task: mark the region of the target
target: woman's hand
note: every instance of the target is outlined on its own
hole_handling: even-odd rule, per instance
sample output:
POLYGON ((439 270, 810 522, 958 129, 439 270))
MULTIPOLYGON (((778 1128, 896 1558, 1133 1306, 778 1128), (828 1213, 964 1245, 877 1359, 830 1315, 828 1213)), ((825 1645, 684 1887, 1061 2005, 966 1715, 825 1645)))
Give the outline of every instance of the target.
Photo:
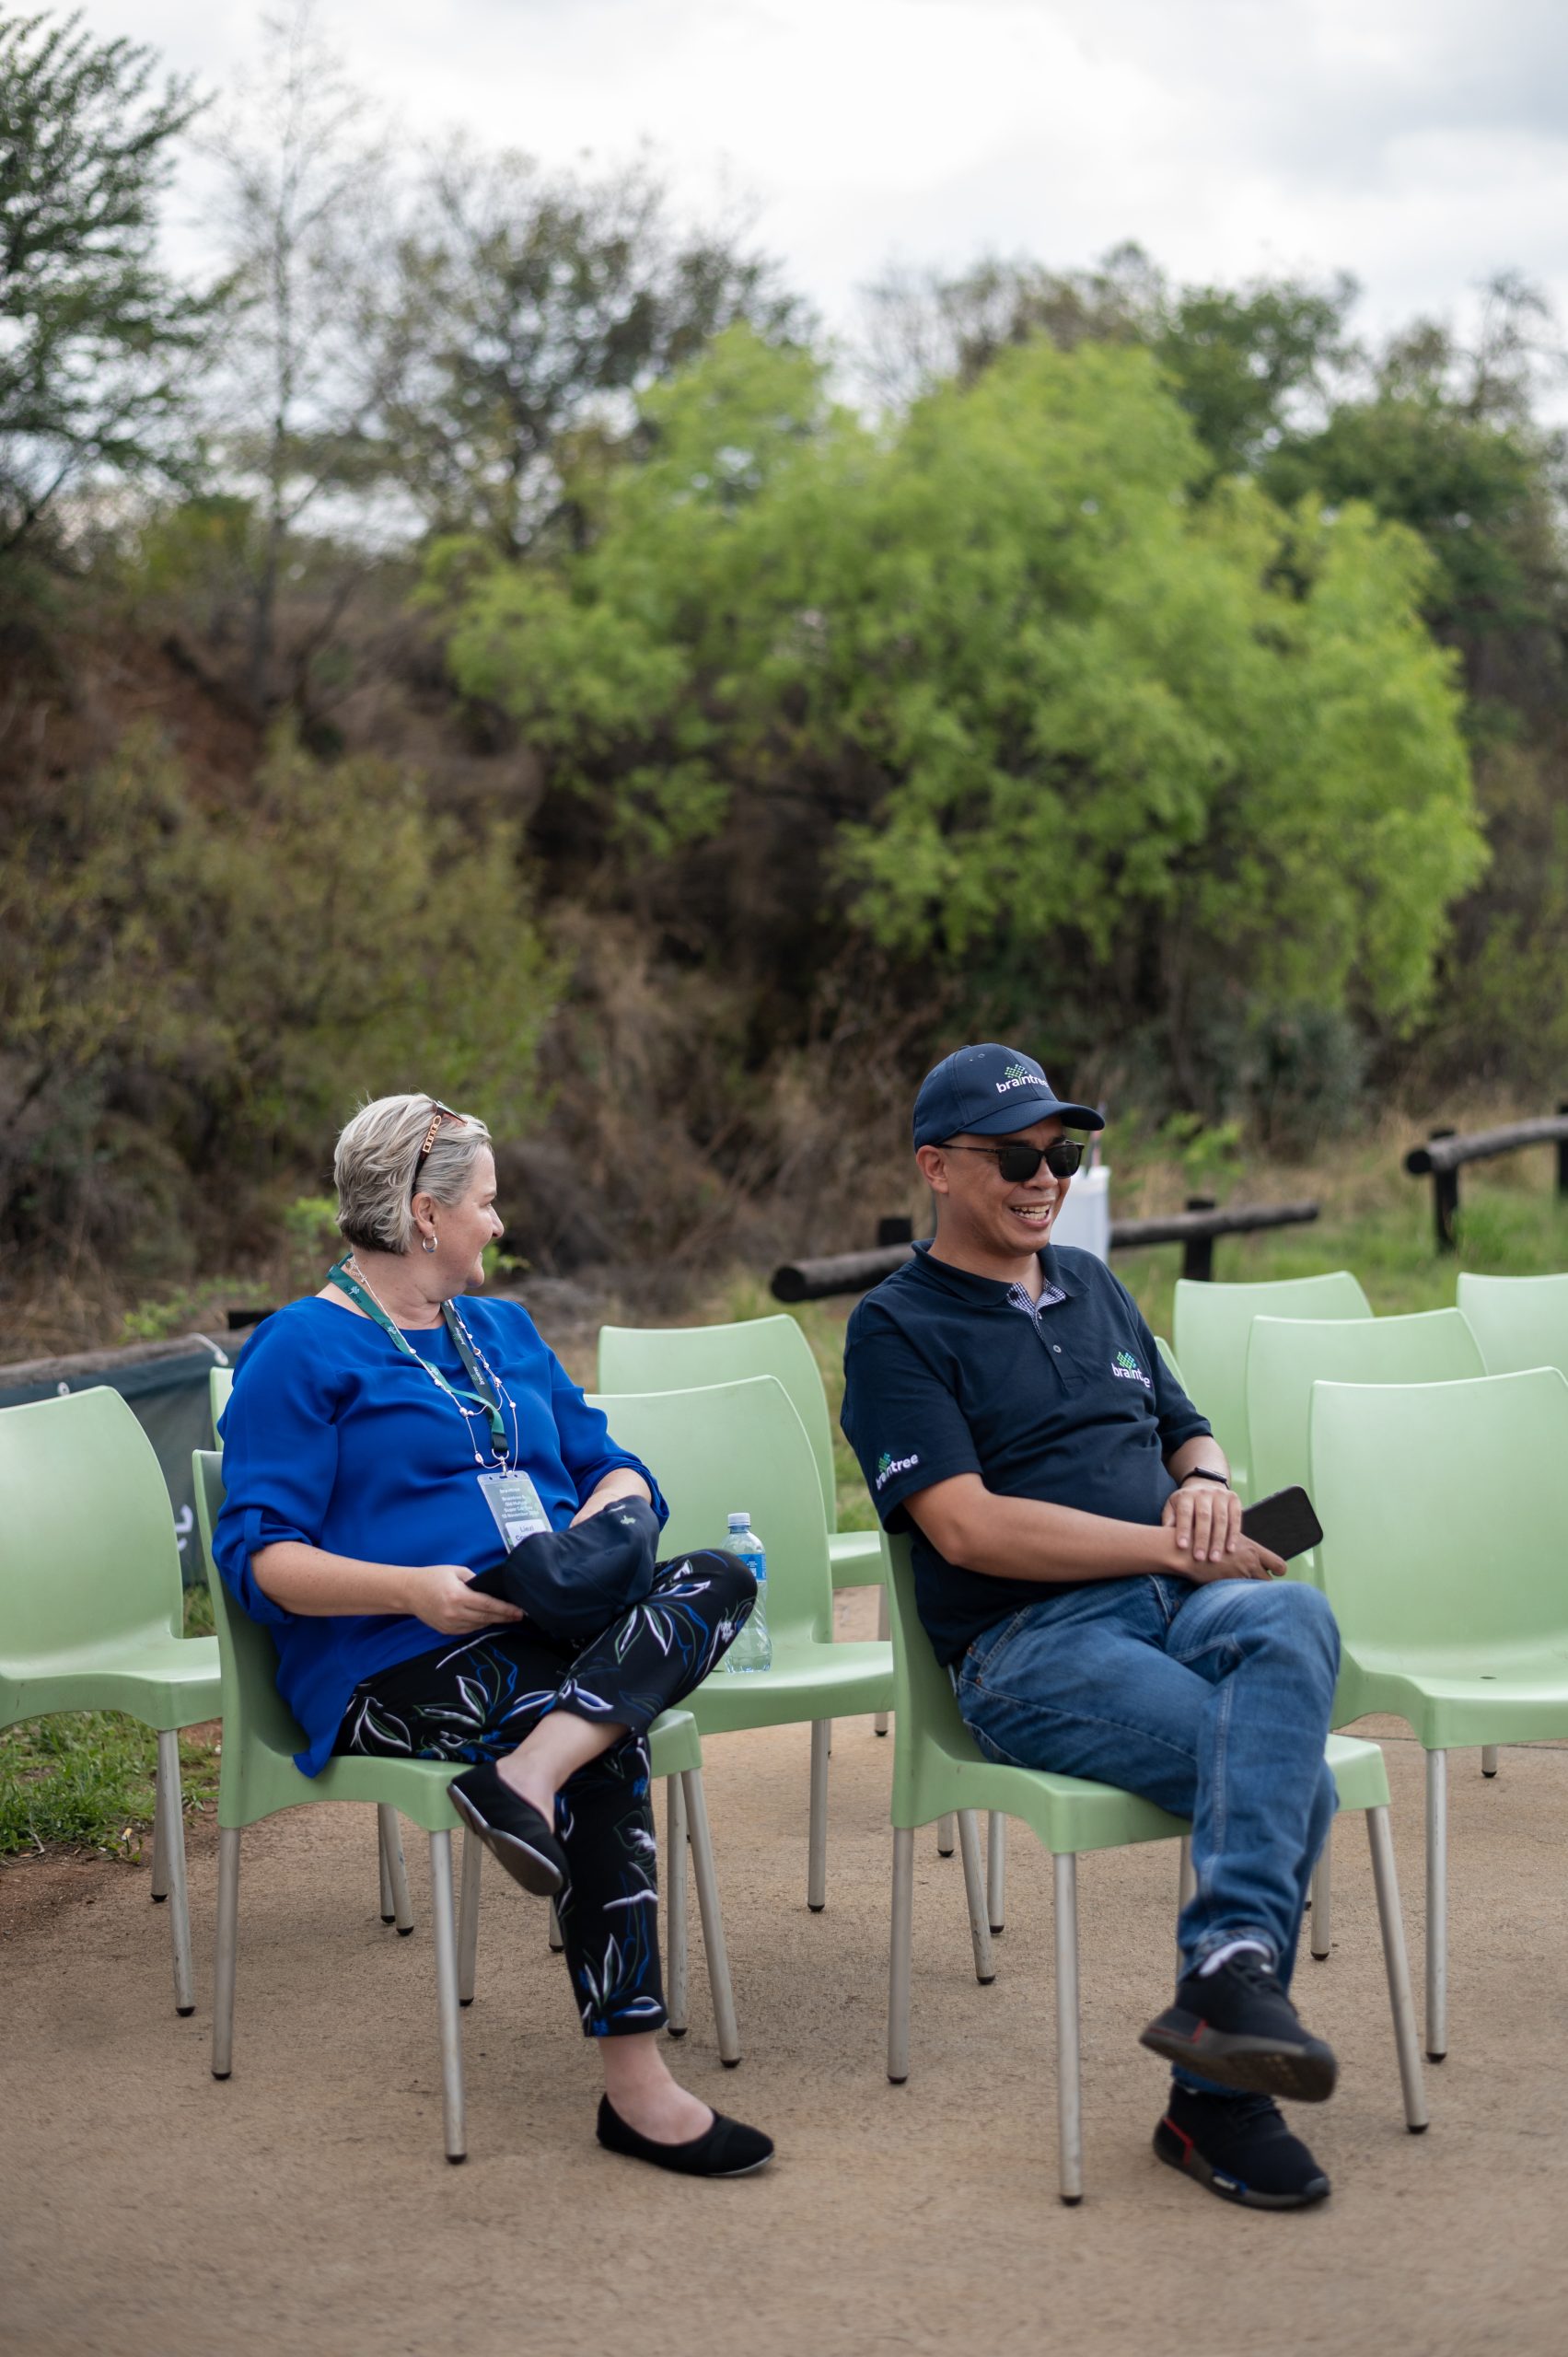
POLYGON ((442 1634, 472 1634, 489 1626, 517 1623, 526 1617, 519 1608, 504 1599, 472 1590, 473 1573, 469 1568, 453 1564, 441 1564, 413 1569, 408 1574, 409 1591, 404 1609, 442 1634))
POLYGON ((1241 1540, 1242 1503, 1224 1482, 1199 1478, 1179 1486, 1166 1502, 1161 1522, 1174 1532, 1178 1549, 1200 1565, 1231 1553, 1241 1540))

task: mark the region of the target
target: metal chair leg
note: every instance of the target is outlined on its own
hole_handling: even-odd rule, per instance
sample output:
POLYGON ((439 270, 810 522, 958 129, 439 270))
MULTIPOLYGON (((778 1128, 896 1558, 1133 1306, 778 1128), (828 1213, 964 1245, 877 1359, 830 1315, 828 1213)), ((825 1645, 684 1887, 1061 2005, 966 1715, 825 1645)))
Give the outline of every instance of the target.
POLYGON ((1399 1898, 1395 1857, 1388 1807, 1376 1807, 1365 1811, 1372 1865, 1407 2127, 1412 2134, 1422 2132, 1429 2123, 1402 1918, 1399 1898))
POLYGON ((1075 1856, 1062 1852, 1053 1857, 1060 2172, 1059 2192, 1064 2206, 1076 2206, 1083 2195, 1082 2109, 1075 1856))
POLYGON ((157 1765, 155 1780, 155 1816, 154 1820, 150 1898, 156 1903, 161 1903, 167 1898, 169 1884, 168 1855, 168 1806, 162 1764, 161 1743, 157 1752, 157 1765))
POLYGON ((958 1827, 977 1980, 982 1985, 990 1985, 995 1978, 984 1880, 981 1860, 977 1816, 971 1809, 958 1813, 958 1827))
POLYGON ((189 2017, 194 2007, 180 1774, 177 1732, 162 1731, 157 1734, 157 1779, 159 1805, 164 1819, 164 1854, 171 1908, 174 1985, 178 2014, 189 2017))
POLYGON ((686 1805, 679 1774, 667 1778, 667 1830, 665 1872, 667 1961, 667 2027, 671 2037, 685 2037, 689 2025, 688 1998, 689 1939, 687 1864, 688 1832, 686 1805))
POLYGON ((388 1851, 386 1819, 391 1812, 382 1804, 377 1808, 377 1851, 379 1879, 379 1914, 382 1924, 389 1926, 395 1922, 395 1907, 388 1851))
POLYGON ((1483 1777, 1494 1778, 1498 1772, 1499 1759, 1499 1748, 1495 1744, 1481 1747, 1481 1765, 1483 1777))
POLYGON ((953 1855, 957 1841, 956 1822, 953 1815, 947 1814, 937 1820, 937 1852, 940 1856, 947 1857, 953 1855))
MULTIPOLYGON (((885 1643, 890 1640, 890 1608, 885 1577, 878 1586, 877 1640, 885 1643)), ((873 1731, 877 1736, 887 1736, 889 1725, 889 1713, 881 1711, 873 1716, 873 1731)))
POLYGON ((1182 1836, 1179 1845, 1179 1876, 1178 1905, 1179 1913, 1191 1901, 1196 1893, 1196 1877, 1192 1864, 1191 1836, 1182 1836))
POLYGON ((812 1723, 811 1737, 807 1906, 811 1911, 819 1912, 825 1908, 828 1782, 830 1723, 820 1721, 812 1723))
POLYGON ((987 1907, 990 1930, 993 1936, 1001 1934, 1005 1926, 1006 1817, 1002 1812, 993 1811, 988 1814, 987 1833, 987 1907))
POLYGON ((1447 1963, 1446 1753, 1434 1749, 1426 1753, 1426 1805, 1425 2043, 1428 2061, 1440 2061, 1446 2054, 1447 1963))
POLYGON ((471 1829, 465 1827, 461 1852, 460 1909, 459 1929, 459 2002, 465 2008, 472 2003, 475 1992, 478 1934, 481 1899, 483 1844, 471 1829))
POLYGON ((1311 1887, 1310 1927, 1310 1953, 1315 1960, 1328 1960, 1331 1947, 1331 1875, 1332 1828, 1331 1824, 1314 1870, 1311 1887))
POLYGON ((241 1835, 239 1829, 221 1828, 218 1845, 218 1887, 215 1976, 212 2073, 215 2079, 226 2080, 231 2073, 236 1972, 241 1835))
POLYGON ((721 2062, 733 2069, 740 2061, 741 2052, 702 1773, 700 1770, 684 1771, 681 1780, 691 1838, 691 1849, 721 2062))
POLYGON ((377 1815, 397 1930, 400 1936, 408 1936, 413 1931, 414 1923, 408 1886, 398 1810, 385 1803, 377 1806, 377 1815))
POLYGON ((909 2076, 913 1883, 913 1829, 895 1828, 893 1837, 888 2055, 887 2069, 889 2081, 901 2085, 909 2076))
POLYGON ((449 1830, 430 1832, 431 1892, 441 2055, 445 2149, 448 2162, 460 2163, 467 2155, 451 1842, 449 1830))

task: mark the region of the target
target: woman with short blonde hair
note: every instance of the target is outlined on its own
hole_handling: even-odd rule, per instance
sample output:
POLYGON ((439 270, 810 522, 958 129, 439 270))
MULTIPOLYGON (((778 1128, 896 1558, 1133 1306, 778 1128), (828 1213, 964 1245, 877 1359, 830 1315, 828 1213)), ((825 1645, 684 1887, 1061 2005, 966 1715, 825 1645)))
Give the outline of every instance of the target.
POLYGON ((606 2083, 597 2132, 608 2148, 689 2175, 738 2175, 766 2163, 772 2142, 682 2091, 666 2069, 656 2034, 663 2025, 646 1728, 714 1669, 749 1614, 757 1591, 747 1568, 720 1550, 655 1562, 655 1542, 668 1515, 651 1470, 619 1446, 517 1303, 482 1301, 484 1250, 501 1237, 490 1133, 482 1120, 424 1095, 395 1095, 362 1106, 337 1141, 338 1222, 348 1248, 319 1291, 268 1318, 240 1354, 222 1432, 226 1496, 213 1553, 234 1599, 275 1636, 281 1691, 307 1736, 297 1765, 316 1774, 335 1751, 465 1762, 449 1789, 457 1811, 523 1888, 555 1900, 584 2033, 599 2041, 606 2083))

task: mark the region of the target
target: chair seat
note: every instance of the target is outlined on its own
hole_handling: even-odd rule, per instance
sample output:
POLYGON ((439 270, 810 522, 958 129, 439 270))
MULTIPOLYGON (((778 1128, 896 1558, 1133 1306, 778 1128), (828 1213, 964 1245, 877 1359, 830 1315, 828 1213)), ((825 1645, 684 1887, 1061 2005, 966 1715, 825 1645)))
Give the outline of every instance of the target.
POLYGON ((773 1640, 772 1666, 766 1671, 736 1673, 718 1668, 684 1701, 703 1736, 783 1724, 796 1724, 892 1709, 893 1674, 890 1644, 875 1642, 822 1643, 783 1635, 773 1640))
POLYGON ((1552 1739, 1568 1736, 1568 1652, 1560 1642, 1523 1655, 1470 1654, 1469 1662, 1483 1657, 1493 1664, 1488 1673, 1468 1666, 1463 1675, 1448 1669, 1439 1658, 1424 1664, 1365 1655, 1345 1665, 1339 1694, 1351 1706, 1344 1715, 1358 1717, 1378 1711, 1404 1718, 1428 1750, 1468 1745, 1552 1739))
POLYGON ((19 1662, 0 1662, 0 1724, 65 1711, 114 1709, 162 1732, 186 1726, 220 1714, 221 1698, 217 1640, 211 1636, 185 1638, 155 1630, 30 1655, 19 1662))
POLYGON ((1362 1810, 1388 1805, 1390 1799, 1385 1758, 1380 1745, 1373 1741, 1330 1734, 1327 1740, 1324 1757, 1334 1773, 1341 1811, 1362 1810))
POLYGON ((830 1536, 828 1543, 832 1579, 835 1589, 881 1584, 885 1576, 885 1557, 882 1535, 878 1530, 842 1532, 830 1536))

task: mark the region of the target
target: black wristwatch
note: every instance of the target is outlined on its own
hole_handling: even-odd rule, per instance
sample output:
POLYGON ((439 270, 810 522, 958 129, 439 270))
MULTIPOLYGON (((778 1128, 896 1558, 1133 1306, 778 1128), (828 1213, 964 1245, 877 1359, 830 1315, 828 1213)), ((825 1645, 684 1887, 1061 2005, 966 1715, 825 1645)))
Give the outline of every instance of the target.
POLYGON ((1228 1475, 1213 1469, 1194 1468, 1179 1479, 1177 1487, 1183 1486, 1193 1478, 1201 1478, 1215 1481, 1229 1488, 1228 1475))

